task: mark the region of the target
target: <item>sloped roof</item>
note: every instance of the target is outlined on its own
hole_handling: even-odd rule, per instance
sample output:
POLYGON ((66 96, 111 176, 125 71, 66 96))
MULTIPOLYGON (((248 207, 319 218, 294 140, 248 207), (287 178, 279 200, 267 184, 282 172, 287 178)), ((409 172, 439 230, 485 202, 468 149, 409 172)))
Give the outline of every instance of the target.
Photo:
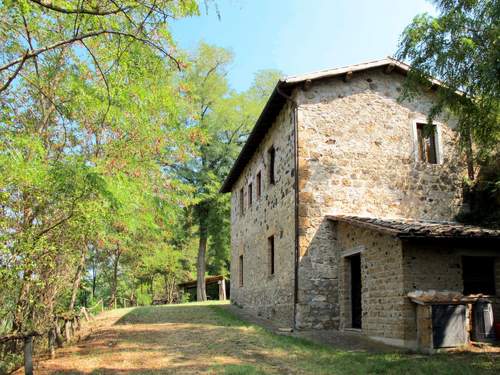
MULTIPOLYGON (((205 283, 207 284, 211 284, 220 281, 224 280, 224 276, 220 275, 216 275, 218 276, 206 276, 205 279, 205 283)), ((197 285, 197 280, 191 280, 177 284, 178 288, 187 288, 192 287, 197 285)))
MULTIPOLYGON (((245 166, 253 155, 258 146, 271 126, 287 100, 285 96, 290 95, 294 87, 305 82, 321 80, 354 72, 387 67, 388 71, 394 71, 406 75, 410 69, 410 66, 391 57, 338 68, 318 71, 300 75, 286 77, 279 80, 274 89, 254 127, 222 186, 220 192, 225 193, 230 192, 233 185, 236 181, 245 166)), ((432 84, 441 85, 438 80, 432 80, 432 84)))
POLYGON ((308 80, 314 80, 328 78, 348 73, 382 67, 388 65, 392 65, 403 71, 409 72, 410 66, 391 57, 387 57, 385 58, 336 68, 317 71, 294 76, 289 76, 282 79, 281 81, 289 84, 302 82, 308 80))
POLYGON ((337 215, 330 215, 326 218, 332 221, 339 221, 393 235, 402 238, 421 238, 425 237, 436 238, 489 238, 500 239, 500 230, 470 225, 466 225, 456 222, 426 221, 403 219, 385 219, 355 216, 337 215))

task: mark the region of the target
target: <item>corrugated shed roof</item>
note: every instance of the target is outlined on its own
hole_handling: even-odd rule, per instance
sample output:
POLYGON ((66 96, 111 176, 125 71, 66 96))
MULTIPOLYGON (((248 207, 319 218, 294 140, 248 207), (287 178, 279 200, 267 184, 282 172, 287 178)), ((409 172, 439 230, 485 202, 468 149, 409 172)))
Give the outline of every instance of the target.
POLYGON ((384 219, 368 217, 337 215, 330 215, 326 218, 333 221, 345 222, 357 226, 371 229, 377 231, 390 234, 402 238, 418 237, 445 238, 491 238, 500 239, 500 230, 470 225, 466 225, 456 222, 427 221, 404 219, 384 219))

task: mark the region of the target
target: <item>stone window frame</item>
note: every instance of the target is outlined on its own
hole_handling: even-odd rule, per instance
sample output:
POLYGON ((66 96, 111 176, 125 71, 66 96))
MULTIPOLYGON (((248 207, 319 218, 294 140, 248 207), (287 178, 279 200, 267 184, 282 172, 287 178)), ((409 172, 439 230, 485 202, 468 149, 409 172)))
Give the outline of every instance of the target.
MULTIPOLYGON (((436 163, 431 163, 425 162, 426 165, 443 165, 443 154, 444 154, 442 138, 442 131, 443 123, 437 121, 433 121, 433 125, 435 129, 434 135, 436 151, 436 163)), ((419 124, 428 124, 427 118, 421 117, 417 117, 412 119, 410 124, 411 128, 412 142, 412 151, 414 158, 415 162, 423 163, 419 157, 419 148, 417 126, 419 124)))

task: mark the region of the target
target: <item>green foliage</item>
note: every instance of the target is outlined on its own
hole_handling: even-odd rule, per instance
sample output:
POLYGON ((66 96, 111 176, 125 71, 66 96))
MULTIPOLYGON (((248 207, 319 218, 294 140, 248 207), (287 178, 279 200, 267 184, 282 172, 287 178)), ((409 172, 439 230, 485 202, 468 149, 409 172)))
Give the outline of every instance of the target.
MULTIPOLYGON (((178 69, 183 65, 174 54, 175 50, 168 26, 168 18, 197 14, 197 1, 157 1, 151 4, 133 1, 68 1, 40 2, 24 0, 0 2, 0 283, 0 322, 10 330, 23 331, 48 329, 55 313, 64 311, 78 303, 88 304, 103 299, 107 305, 121 299, 136 300, 142 282, 134 274, 139 265, 158 252, 175 253, 168 245, 183 207, 190 202, 192 189, 184 182, 165 175, 164 166, 184 160, 192 147, 191 133, 179 119, 184 108, 178 86, 178 69)), ((170 268, 163 268, 164 273, 176 273, 181 259, 158 257, 157 262, 169 262, 170 268)), ((149 301, 141 295, 142 303, 149 301)))
POLYGON ((101 308, 150 304, 154 301, 179 302, 176 283, 196 276, 197 236, 205 230, 208 247, 209 272, 227 275, 229 266, 229 200, 218 191, 276 80, 277 72, 259 72, 250 90, 240 93, 230 90, 226 77, 232 53, 203 43, 193 55, 177 50, 169 31, 168 19, 198 14, 198 2, 160 0, 150 4, 134 1, 47 1, 0 1, 0 286, 0 322, 4 331, 48 330, 55 315, 85 305, 97 313, 101 308))
POLYGON ((404 98, 410 98, 422 88, 428 86, 427 80, 433 77, 440 79, 446 85, 437 90, 437 102, 428 115, 431 120, 447 109, 458 117, 460 131, 464 145, 467 146, 471 136, 477 148, 477 155, 481 161, 498 155, 500 140, 500 89, 499 70, 500 48, 499 44, 500 36, 500 4, 498 0, 433 0, 440 14, 435 17, 425 14, 418 15, 406 29, 403 34, 398 55, 399 59, 408 59, 413 66, 404 93, 404 98))
POLYGON ((184 110, 184 123, 191 131, 195 146, 186 161, 169 167, 169 174, 191 185, 196 193, 196 198, 185 212, 185 221, 184 228, 193 228, 185 232, 185 236, 197 236, 199 240, 198 247, 203 240, 208 242, 207 274, 229 275, 230 241, 229 225, 230 209, 229 198, 218 193, 223 182, 279 77, 281 73, 271 70, 258 72, 252 85, 247 91, 239 93, 229 88, 226 77, 228 67, 232 60, 231 54, 223 49, 201 43, 196 51, 189 56, 187 68, 181 75, 181 86, 190 99, 184 110))

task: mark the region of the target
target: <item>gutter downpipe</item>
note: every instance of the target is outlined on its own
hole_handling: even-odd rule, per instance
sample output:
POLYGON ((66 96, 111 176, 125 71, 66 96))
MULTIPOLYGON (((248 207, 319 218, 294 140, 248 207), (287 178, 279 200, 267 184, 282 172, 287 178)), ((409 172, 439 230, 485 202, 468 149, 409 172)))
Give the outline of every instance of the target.
POLYGON ((294 284, 293 307, 293 330, 297 331, 297 323, 296 318, 298 298, 298 275, 299 253, 299 225, 298 206, 299 202, 298 189, 298 184, 299 180, 298 175, 299 174, 298 167, 298 123, 297 119, 298 115, 298 103, 290 96, 280 90, 280 81, 276 87, 277 93, 286 99, 291 104, 292 110, 292 119, 294 131, 294 207, 295 235, 294 258, 294 284))

